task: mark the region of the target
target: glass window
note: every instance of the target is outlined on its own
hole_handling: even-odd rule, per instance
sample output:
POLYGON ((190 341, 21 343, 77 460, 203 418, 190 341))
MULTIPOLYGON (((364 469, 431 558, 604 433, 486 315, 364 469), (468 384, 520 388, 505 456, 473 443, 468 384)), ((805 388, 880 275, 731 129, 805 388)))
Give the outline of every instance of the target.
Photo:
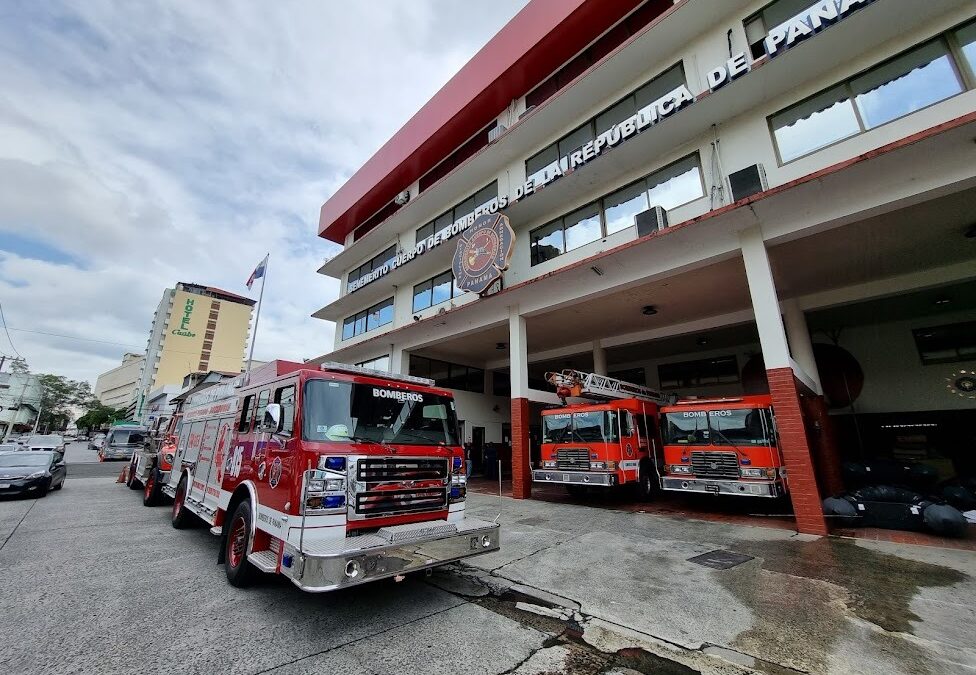
POLYGON ((255 412, 255 416, 256 424, 259 425, 263 422, 265 411, 270 398, 270 390, 262 390, 258 396, 257 404, 255 412))
POLYGON ((976 75, 976 21, 961 28, 955 33, 955 37, 965 60, 968 64, 971 73, 976 75))
POLYGON ((536 265, 551 259, 565 252, 564 239, 562 227, 562 220, 558 219, 532 232, 530 236, 531 241, 530 245, 532 265, 536 265))
POLYGON ((600 211, 598 203, 592 203, 570 214, 564 218, 565 246, 567 252, 602 238, 600 211))
POLYGON ((590 121, 564 136, 558 143, 558 154, 560 158, 565 157, 578 150, 589 141, 594 139, 592 124, 590 121))
POLYGON ((290 386, 277 388, 274 401, 282 406, 282 433, 291 437, 294 427, 295 399, 295 385, 288 385, 290 386))
POLYGON ((614 233, 634 225, 634 219, 635 215, 648 209, 646 182, 642 180, 615 193, 604 199, 605 218, 607 235, 614 233))
POLYGON ((367 314, 364 312, 360 312, 362 313, 357 314, 355 318, 354 334, 357 335, 364 333, 366 331, 367 319, 367 314))
POLYGON ((350 338, 354 336, 354 327, 355 321, 354 317, 350 317, 345 319, 343 323, 342 334, 342 339, 345 340, 350 338))
POLYGON ((435 381, 438 386, 445 386, 450 376, 450 364, 439 360, 429 359, 429 378, 435 381))
POLYGON ((413 304, 413 311, 417 312, 431 306, 432 288, 432 281, 428 280, 414 287, 413 304))
POLYGON ((241 417, 238 429, 241 432, 246 432, 250 431, 251 421, 253 419, 254 407, 254 394, 246 396, 243 403, 241 417))
POLYGON ((392 322, 393 318, 393 298, 378 304, 369 309, 366 321, 366 326, 365 330, 369 331, 392 322))
POLYGON ((498 197, 498 192, 497 181, 493 181, 491 184, 480 190, 475 194, 475 203, 476 207, 487 204, 498 197))
POLYGON ((695 154, 647 177, 649 206, 660 206, 667 210, 705 196, 699 164, 698 154, 695 154))
POLYGON ((709 444, 709 439, 707 411, 683 411, 681 412, 671 412, 662 415, 661 431, 664 444, 669 445, 680 444, 684 445, 709 444))
POLYGON ((721 409, 708 411, 709 424, 712 443, 716 445, 764 445, 769 443, 768 430, 770 426, 764 418, 766 411, 762 409, 721 409))
POLYGON ((771 124, 782 161, 787 162, 859 133, 860 128, 846 85, 839 85, 771 117, 771 124))
POLYGON ((636 109, 640 110, 668 95, 679 87, 685 84, 685 77, 682 64, 679 63, 637 90, 634 95, 636 109))
POLYGON ((596 132, 598 136, 610 130, 615 126, 632 116, 636 113, 636 109, 633 96, 629 96, 596 117, 596 132))
POLYGON ((851 85, 859 111, 866 128, 870 129, 957 94, 963 90, 950 60, 947 47, 942 40, 935 40, 851 80, 851 85))
POLYGON ((440 231, 453 224, 454 220, 453 211, 447 211, 433 221, 433 227, 430 234, 440 231))
POLYGON ((547 171, 551 171, 557 164, 559 157, 557 145, 553 144, 531 157, 526 162, 526 171, 527 181, 544 182, 547 171))
POLYGON ((415 243, 418 243, 423 240, 430 236, 434 233, 435 229, 435 225, 434 220, 422 226, 416 230, 415 243))
POLYGON ((453 212, 453 222, 473 212, 475 208, 475 197, 471 196, 456 206, 453 212))
POLYGON ((436 305, 451 299, 453 274, 449 271, 435 277, 432 281, 432 296, 431 305, 436 305))

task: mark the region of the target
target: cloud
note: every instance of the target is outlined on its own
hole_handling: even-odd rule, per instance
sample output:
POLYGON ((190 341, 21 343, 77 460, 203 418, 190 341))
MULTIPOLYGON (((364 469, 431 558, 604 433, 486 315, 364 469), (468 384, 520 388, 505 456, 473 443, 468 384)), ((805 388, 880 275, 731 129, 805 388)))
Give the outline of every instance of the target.
MULTIPOLYGON (((332 349, 334 326, 309 315, 338 294, 338 282, 314 273, 324 258, 336 252, 336 246, 315 236, 318 210, 322 203, 524 4, 525 0, 458 3, 451 0, 387 0, 365 3, 299 1, 214 3, 155 1, 129 3, 89 0, 77 2, 18 3, 5 8, 0 39, 0 297, 9 326, 13 341, 35 370, 89 380, 118 363, 123 352, 144 348, 153 313, 164 289, 178 281, 199 282, 239 292, 254 265, 268 252, 272 253, 256 358, 311 358, 332 349), (75 336, 93 341, 73 340, 40 333, 75 336)), ((0 353, 12 354, 9 344, 0 336, 0 353)))

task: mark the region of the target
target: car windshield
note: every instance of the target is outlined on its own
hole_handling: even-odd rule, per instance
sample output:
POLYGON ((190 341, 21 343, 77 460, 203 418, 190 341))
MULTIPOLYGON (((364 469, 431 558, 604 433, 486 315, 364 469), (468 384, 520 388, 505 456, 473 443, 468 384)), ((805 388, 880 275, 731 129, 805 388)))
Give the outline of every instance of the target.
POLYGON ((128 430, 116 430, 112 431, 108 442, 113 445, 134 444, 145 443, 145 435, 144 431, 128 430))
POLYGON ((37 435, 31 437, 27 444, 33 447, 49 447, 61 445, 63 443, 63 439, 59 436, 55 435, 37 435))
POLYGON ((51 455, 48 453, 34 453, 20 452, 20 453, 0 455, 0 468, 23 467, 45 467, 49 464, 51 455))
POLYGON ((618 441, 617 424, 617 413, 613 411, 587 411, 589 412, 557 413, 543 415, 543 443, 600 442, 614 442, 618 441))
POLYGON ((663 415, 662 433, 665 444, 724 445, 729 446, 769 444, 772 431, 772 419, 769 409, 716 409, 705 411, 692 411, 670 412, 663 415))
POLYGON ((343 442, 366 441, 381 443, 411 445, 459 445, 455 404, 452 398, 427 393, 347 382, 312 380, 305 384, 303 403, 303 439, 313 441, 343 442))

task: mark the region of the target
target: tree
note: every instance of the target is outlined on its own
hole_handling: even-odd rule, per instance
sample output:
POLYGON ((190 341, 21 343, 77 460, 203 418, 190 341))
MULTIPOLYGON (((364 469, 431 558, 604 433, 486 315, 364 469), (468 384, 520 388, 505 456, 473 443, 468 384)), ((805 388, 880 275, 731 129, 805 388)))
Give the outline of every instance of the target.
POLYGON ((71 420, 70 406, 85 404, 92 399, 89 382, 69 380, 63 376, 48 374, 38 375, 42 390, 38 428, 47 431, 64 429, 71 420))
POLYGON ((77 427, 88 430, 97 429, 106 424, 125 418, 126 414, 124 410, 110 407, 104 405, 96 399, 92 399, 84 405, 89 410, 75 422, 77 427))
POLYGON ((11 360, 11 373, 18 374, 28 374, 29 370, 28 365, 25 359, 17 357, 11 360))

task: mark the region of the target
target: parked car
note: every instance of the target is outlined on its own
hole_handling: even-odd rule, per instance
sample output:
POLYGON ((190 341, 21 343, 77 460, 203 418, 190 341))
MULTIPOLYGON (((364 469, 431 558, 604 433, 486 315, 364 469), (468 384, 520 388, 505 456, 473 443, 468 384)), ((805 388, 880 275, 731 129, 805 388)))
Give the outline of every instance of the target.
POLYGON ((0 453, 10 452, 22 450, 25 448, 14 442, 7 442, 5 443, 0 443, 0 453))
POLYGON ((90 450, 99 451, 102 449, 106 436, 106 434, 98 432, 92 435, 89 441, 88 445, 90 450))
POLYGON ((50 489, 59 490, 63 487, 67 473, 63 455, 51 451, 21 452, 0 453, 0 495, 26 494, 30 496, 43 497, 50 489))
POLYGON ((110 430, 99 453, 100 461, 117 459, 130 460, 137 449, 142 449, 149 439, 148 429, 141 427, 131 427, 127 426, 114 428, 110 430))
POLYGON ((31 451, 39 451, 44 450, 57 452, 63 454, 65 450, 66 444, 64 438, 59 435, 48 434, 50 435, 36 435, 32 436, 27 440, 26 445, 31 451))

